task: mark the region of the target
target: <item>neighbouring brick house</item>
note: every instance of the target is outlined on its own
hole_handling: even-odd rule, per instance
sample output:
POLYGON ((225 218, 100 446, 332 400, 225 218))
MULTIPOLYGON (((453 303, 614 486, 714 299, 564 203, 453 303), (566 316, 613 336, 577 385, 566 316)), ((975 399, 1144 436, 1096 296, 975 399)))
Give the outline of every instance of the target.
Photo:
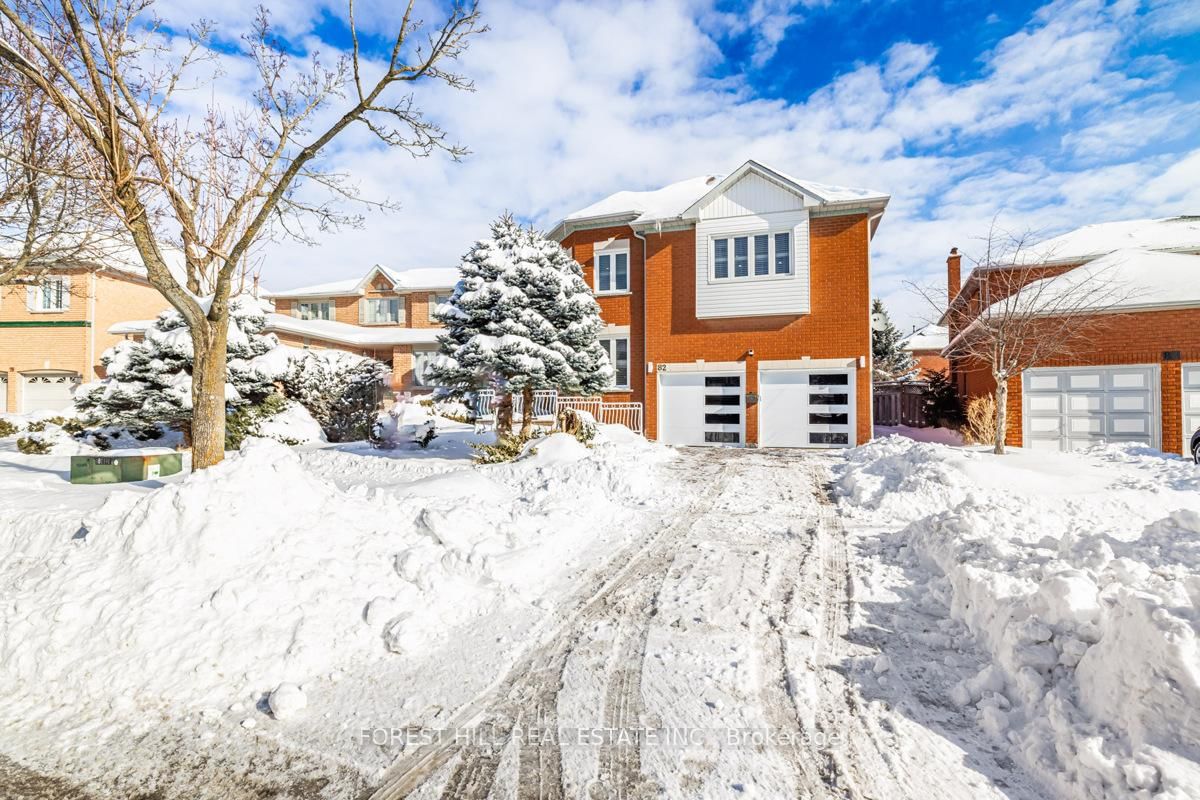
POLYGON ((902 340, 901 346, 915 358, 919 369, 923 376, 924 371, 941 372, 948 369, 949 363, 943 352, 948 343, 948 335, 946 326, 934 324, 929 324, 912 332, 902 340))
POLYGON ((99 357, 125 335, 112 330, 120 321, 135 317, 152 318, 169 307, 167 301, 147 282, 141 269, 133 266, 81 266, 51 270, 33 283, 20 283, 0 287, 0 412, 21 413, 43 410, 59 410, 71 406, 73 393, 80 384, 104 376, 99 357))
POLYGON ((872 436, 869 246, 889 198, 878 192, 830 186, 794 178, 750 160, 729 175, 692 178, 658 190, 620 192, 566 217, 551 233, 583 266, 586 278, 595 291, 607 326, 602 335, 616 369, 616 383, 605 399, 641 402, 645 406, 647 436, 671 444, 842 447, 863 443, 872 436))
POLYGON ((948 350, 953 379, 966 399, 993 392, 996 386, 987 366, 956 354, 956 345, 980 310, 999 270, 1025 269, 1028 279, 1058 282, 1041 285, 1040 291, 1067 290, 1091 272, 1120 287, 1121 301, 1105 309, 1100 332, 1068 357, 1042 363, 1009 380, 1007 443, 1013 445, 1065 450, 1108 441, 1134 441, 1182 455, 1191 432, 1200 426, 1200 216, 1182 216, 1169 218, 1093 224, 1041 243, 1030 252, 1036 267, 1005 265, 975 270, 961 283, 961 256, 953 249, 947 261, 949 308, 942 321, 950 326, 948 350))
POLYGON ((363 277, 266 294, 274 303, 276 312, 268 315, 266 330, 274 333, 283 343, 299 347, 337 349, 372 357, 392 367, 392 388, 397 391, 425 390, 424 366, 437 351, 437 335, 443 330, 431 318, 431 309, 449 295, 458 279, 458 268, 432 268, 397 271, 375 265, 363 277))

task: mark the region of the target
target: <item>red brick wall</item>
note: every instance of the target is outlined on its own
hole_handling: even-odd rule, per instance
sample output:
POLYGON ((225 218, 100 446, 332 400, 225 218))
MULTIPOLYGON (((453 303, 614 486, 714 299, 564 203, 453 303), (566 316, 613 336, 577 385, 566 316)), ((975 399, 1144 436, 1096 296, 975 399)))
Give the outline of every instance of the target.
POLYGON ((923 371, 926 370, 934 372, 940 372, 947 369, 949 365, 948 360, 940 354, 939 350, 931 350, 927 351, 913 351, 913 354, 917 361, 918 368, 923 371))
MULTIPOLYGON (((695 230, 647 234, 645 314, 646 354, 642 354, 642 246, 627 227, 574 232, 563 244, 572 247, 590 282, 593 243, 616 237, 631 240, 631 298, 600 298, 605 319, 613 324, 631 324, 631 382, 634 386, 633 400, 645 403, 647 436, 654 438, 657 433, 656 381, 646 373, 646 362, 665 363, 740 361, 746 364, 747 392, 757 392, 758 360, 788 360, 808 356, 815 358, 856 358, 870 354, 867 216, 863 214, 812 219, 810 232, 811 310, 809 314, 698 320, 695 311, 695 230)), ((871 437, 870 380, 869 367, 862 367, 856 371, 857 442, 866 442, 871 437)), ((748 442, 757 442, 757 413, 753 405, 747 412, 746 433, 748 442)))
POLYGON ((630 368, 630 390, 604 393, 605 400, 616 402, 645 402, 646 373, 645 369, 643 307, 644 275, 642 270, 643 244, 627 226, 577 231, 562 243, 564 247, 571 248, 575 258, 581 264, 588 285, 594 287, 594 245, 614 239, 628 239, 630 246, 629 280, 630 292, 626 294, 596 296, 605 323, 620 326, 629 326, 630 368))
MULTIPOLYGON (((1181 362, 1200 361, 1200 308, 1129 313, 1112 317, 1086 347, 1074 347, 1076 351, 1071 357, 1047 360, 1037 366, 1098 366, 1134 364, 1160 364, 1161 385, 1160 389, 1162 425, 1160 445, 1165 452, 1181 453, 1181 362), (1181 361, 1162 361, 1164 351, 1180 351, 1181 361)), ((970 398, 994 391, 995 384, 985 365, 972 366, 956 358, 954 368, 965 384, 965 397, 970 398)), ((1007 442, 1014 447, 1023 444, 1021 382, 1019 377, 1010 380, 1007 442)))

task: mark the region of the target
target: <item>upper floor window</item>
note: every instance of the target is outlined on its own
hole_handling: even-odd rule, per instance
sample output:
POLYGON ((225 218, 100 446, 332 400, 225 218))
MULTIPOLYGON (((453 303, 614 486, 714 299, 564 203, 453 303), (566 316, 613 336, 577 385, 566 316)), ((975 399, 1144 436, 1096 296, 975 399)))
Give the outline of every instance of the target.
POLYGON ((39 311, 59 311, 66 310, 69 306, 70 297, 69 288, 69 279, 64 276, 51 276, 43 279, 38 286, 33 287, 33 298, 32 310, 39 311))
POLYGON ((322 301, 303 301, 296 304, 295 308, 297 317, 302 320, 329 320, 333 319, 333 303, 327 300, 322 301))
POLYGON ((607 353, 610 364, 613 369, 612 388, 629 388, 629 337, 621 337, 606 337, 599 340, 607 353))
POLYGON ((595 291, 600 294, 607 293, 623 293, 629 291, 629 251, 628 246, 622 247, 611 247, 595 252, 595 291))
POLYGON ((768 277, 772 275, 789 275, 792 271, 792 232, 778 232, 739 236, 721 236, 711 238, 712 267, 711 278, 715 280, 768 277))
POLYGON ((391 324, 398 324, 403 321, 402 298, 366 298, 360 301, 360 323, 366 325, 391 324))

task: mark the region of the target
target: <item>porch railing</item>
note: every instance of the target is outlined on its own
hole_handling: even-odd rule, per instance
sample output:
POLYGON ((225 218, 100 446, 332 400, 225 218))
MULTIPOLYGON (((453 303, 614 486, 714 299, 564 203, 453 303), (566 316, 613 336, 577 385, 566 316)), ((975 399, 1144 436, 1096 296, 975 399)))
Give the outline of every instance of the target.
MULTIPOLYGON (((555 422, 559 411, 566 409, 573 409, 586 412, 601 424, 620 424, 639 434, 644 434, 644 409, 642 403, 630 402, 605 402, 601 396, 580 397, 559 395, 553 390, 537 390, 534 394, 534 420, 555 422)), ((480 390, 473 393, 470 399, 470 407, 476 419, 477 426, 489 427, 494 423, 497 403, 499 399, 493 390, 480 390)), ((522 415, 523 397, 513 394, 513 419, 520 419, 522 415)))

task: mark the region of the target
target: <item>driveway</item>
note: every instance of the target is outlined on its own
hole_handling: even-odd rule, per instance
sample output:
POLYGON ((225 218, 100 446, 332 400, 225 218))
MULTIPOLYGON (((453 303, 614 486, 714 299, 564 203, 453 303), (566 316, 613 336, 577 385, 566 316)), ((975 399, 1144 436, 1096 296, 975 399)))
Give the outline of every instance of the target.
POLYGON ((893 660, 883 658, 893 633, 872 627, 855 602, 856 553, 828 492, 829 470, 839 455, 762 450, 687 450, 670 466, 687 506, 580 586, 551 635, 437 731, 422 731, 389 772, 374 798, 629 798, 644 797, 1031 798, 1039 795, 969 729, 945 714, 947 703, 909 680, 921 667, 900 653, 887 696, 865 699, 856 676, 888 670, 893 660))

